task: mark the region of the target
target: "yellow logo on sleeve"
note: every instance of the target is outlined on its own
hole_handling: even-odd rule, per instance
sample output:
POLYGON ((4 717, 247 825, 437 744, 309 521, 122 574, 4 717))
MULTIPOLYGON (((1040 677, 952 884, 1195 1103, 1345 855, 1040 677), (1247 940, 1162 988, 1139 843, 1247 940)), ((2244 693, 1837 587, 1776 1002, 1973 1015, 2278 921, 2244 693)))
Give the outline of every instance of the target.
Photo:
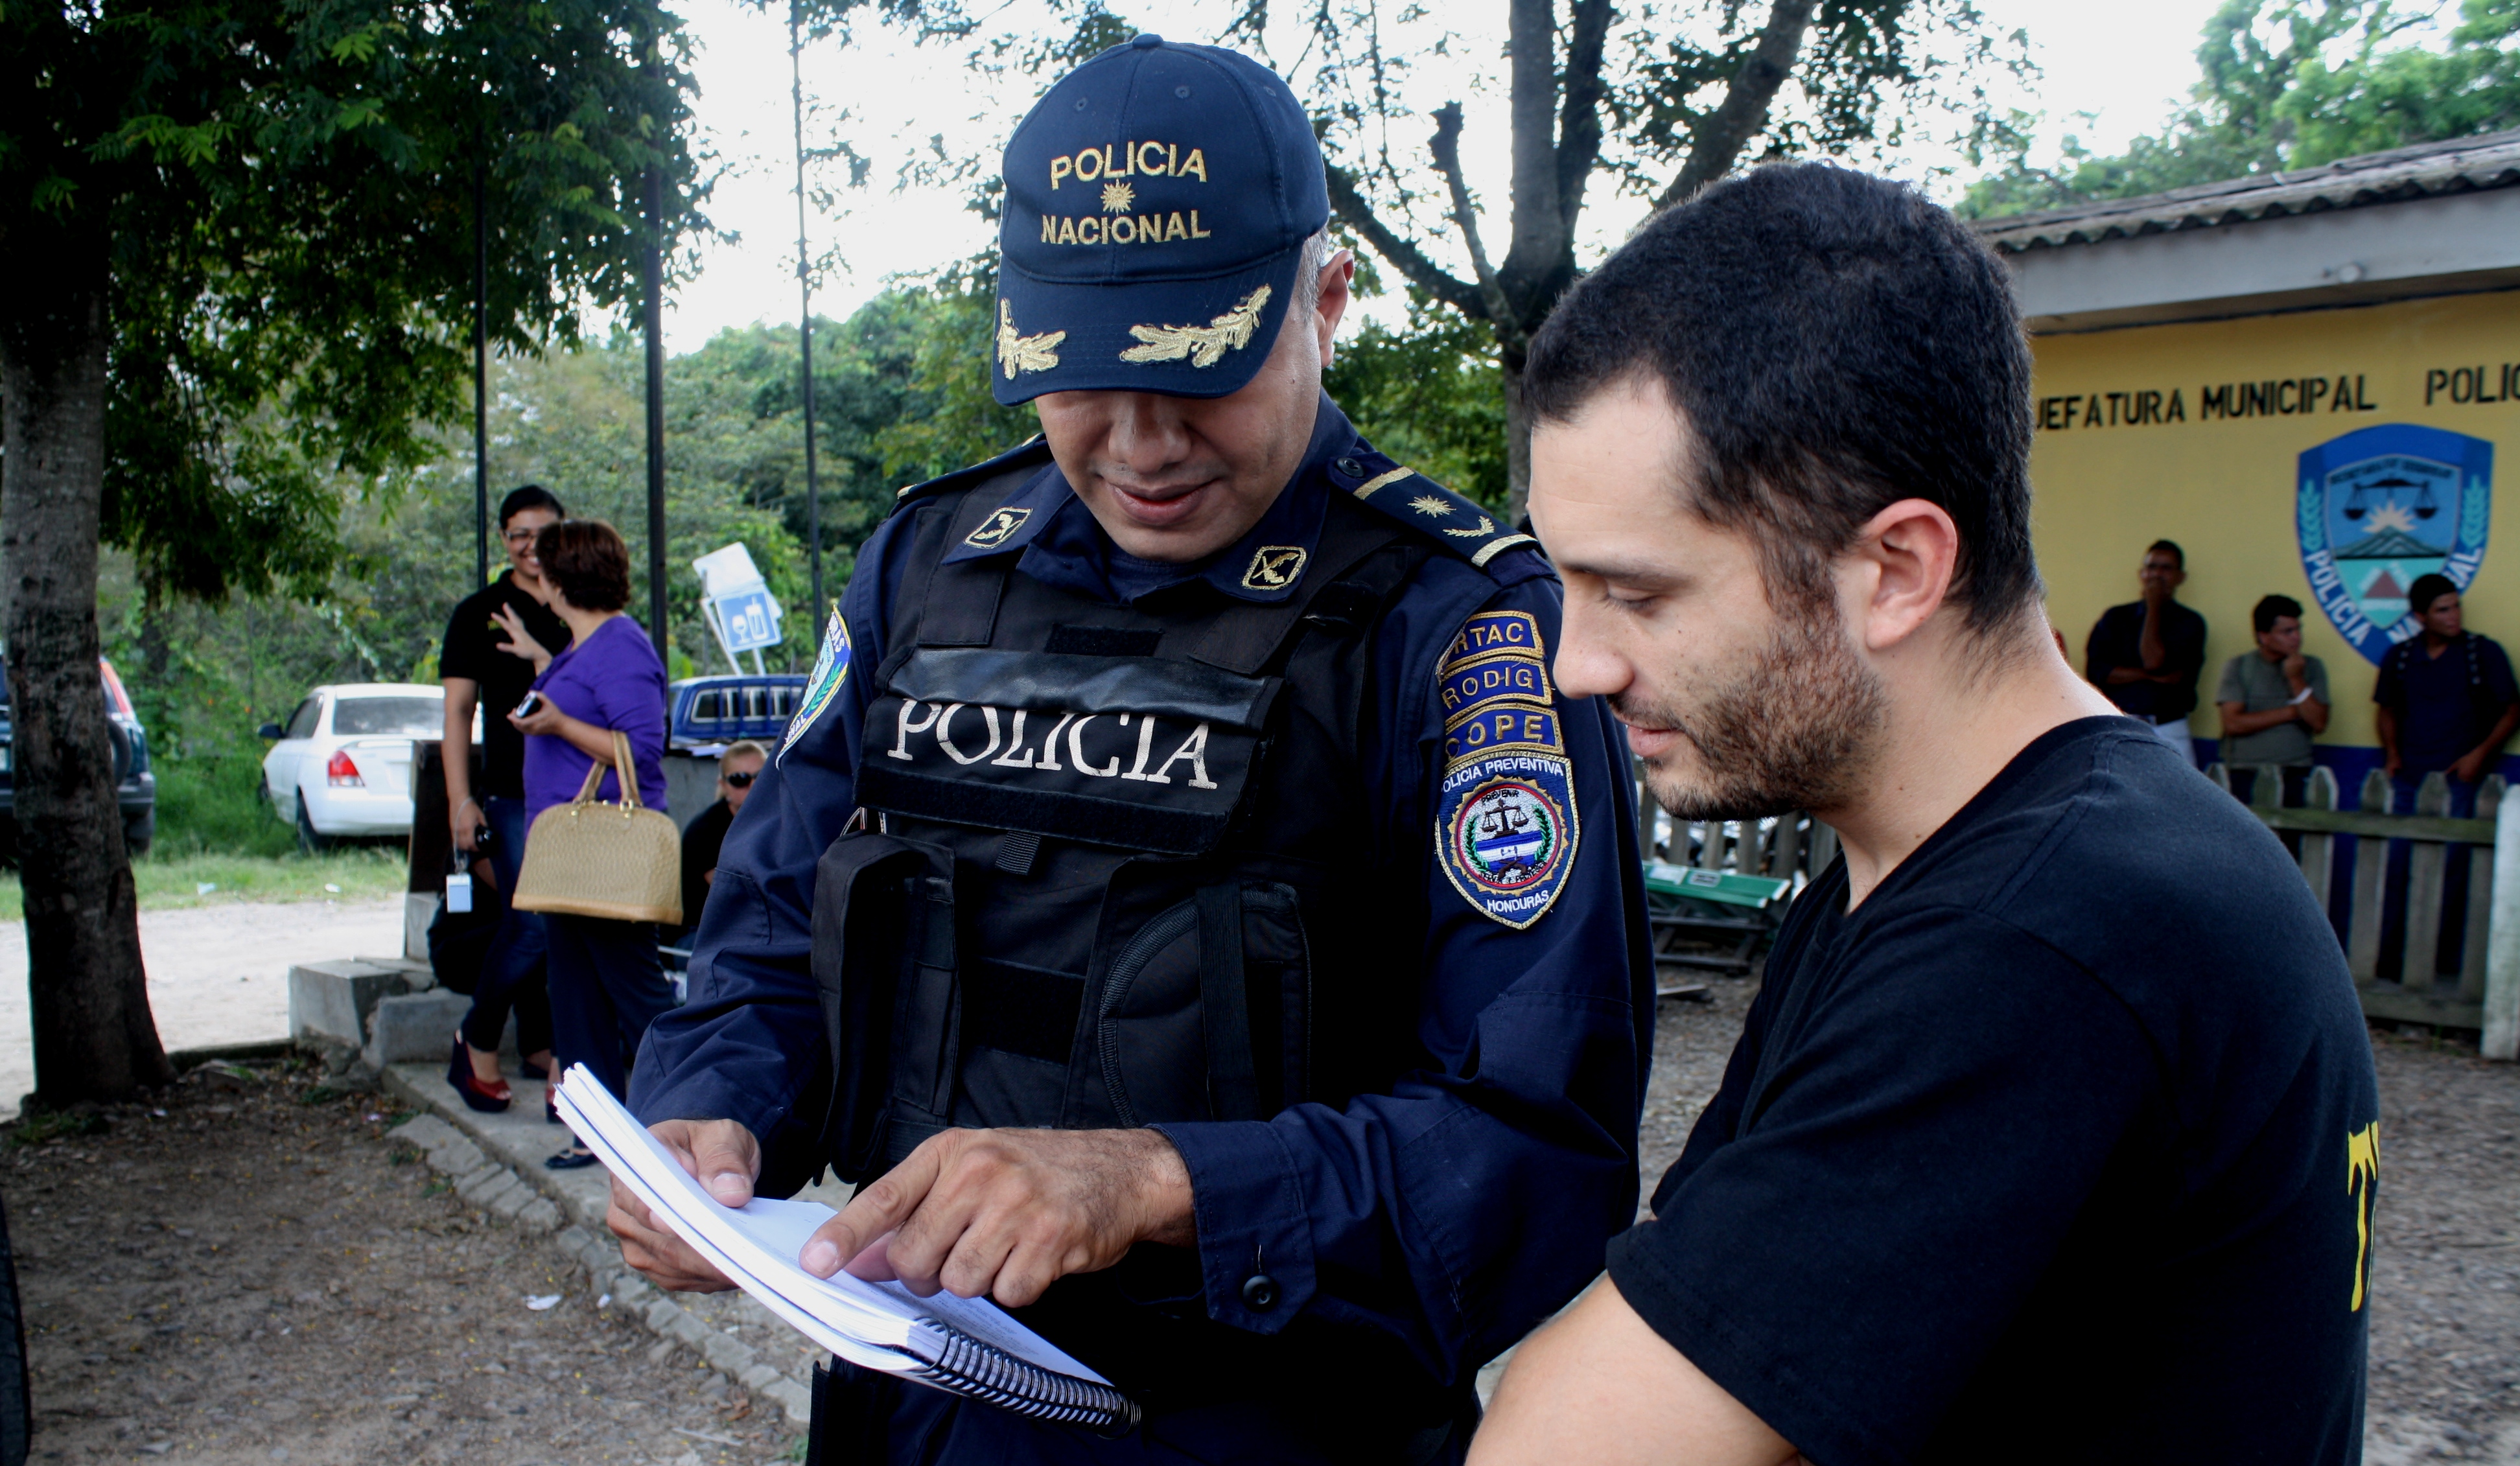
POLYGON ((2358 1131, 2350 1132, 2347 1137, 2348 1189, 2356 1208, 2358 1243, 2349 1311, 2361 1311, 2366 1300, 2372 1225, 2374 1216, 2379 1159, 2378 1124, 2377 1120, 2358 1131))

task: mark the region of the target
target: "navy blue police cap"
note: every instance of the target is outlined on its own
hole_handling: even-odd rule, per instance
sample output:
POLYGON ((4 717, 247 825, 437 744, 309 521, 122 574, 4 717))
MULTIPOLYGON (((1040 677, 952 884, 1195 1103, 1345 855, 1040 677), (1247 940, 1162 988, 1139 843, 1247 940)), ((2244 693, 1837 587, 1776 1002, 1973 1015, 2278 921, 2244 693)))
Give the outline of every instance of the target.
POLYGON ((1011 406, 1056 390, 1135 390, 1194 397, 1226 396, 1248 383, 1270 353, 1292 299, 1304 243, 1327 225, 1329 209, 1321 150, 1295 95, 1273 70, 1232 51, 1141 35, 1081 65, 1050 90, 1019 126, 1004 153, 1005 196, 993 379, 996 400, 1011 406))

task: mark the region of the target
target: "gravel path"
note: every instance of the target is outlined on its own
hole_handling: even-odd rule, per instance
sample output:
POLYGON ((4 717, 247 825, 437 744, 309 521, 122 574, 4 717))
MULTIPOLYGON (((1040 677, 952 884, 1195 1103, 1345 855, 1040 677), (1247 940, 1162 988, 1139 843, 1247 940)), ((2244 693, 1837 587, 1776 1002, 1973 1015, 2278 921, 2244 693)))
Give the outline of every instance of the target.
POLYGON ((0 1175, 28 1320, 37 1460, 269 1463, 518 1461, 714 1466, 787 1459, 797 1439, 781 1415, 638 1327, 598 1311, 580 1271, 550 1243, 466 1207, 383 1131, 396 1115, 371 1095, 331 1096, 301 1070, 275 1079, 222 1084, 198 1071, 158 1107, 113 1111, 105 1132, 0 1151, 0 1175))
MULTIPOLYGON (((227 904, 140 912, 139 923, 151 1006, 162 1044, 170 1050, 288 1039, 288 972, 292 964, 363 955, 395 955, 403 949, 403 901, 399 896, 359 900, 227 904)), ((0 1120, 16 1115, 22 1096, 34 1087, 24 924, 0 921, 0 1120)))

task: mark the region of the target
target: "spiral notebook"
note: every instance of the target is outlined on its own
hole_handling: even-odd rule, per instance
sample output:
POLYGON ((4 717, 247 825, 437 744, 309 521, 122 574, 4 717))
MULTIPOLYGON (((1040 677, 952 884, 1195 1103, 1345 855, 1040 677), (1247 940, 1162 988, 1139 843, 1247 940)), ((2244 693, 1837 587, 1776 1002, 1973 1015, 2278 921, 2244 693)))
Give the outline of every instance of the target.
POLYGON ((574 1133, 658 1219, 736 1284, 806 1337, 850 1363, 898 1375, 1028 1416, 1119 1435, 1137 1424, 1138 1407, 1105 1380, 984 1299, 960 1299, 946 1292, 922 1299, 897 1282, 872 1282, 841 1273, 826 1280, 803 1270, 795 1261, 808 1237, 833 1211, 817 1203, 757 1198, 739 1210, 718 1203, 582 1064, 567 1070, 556 1105, 574 1133))

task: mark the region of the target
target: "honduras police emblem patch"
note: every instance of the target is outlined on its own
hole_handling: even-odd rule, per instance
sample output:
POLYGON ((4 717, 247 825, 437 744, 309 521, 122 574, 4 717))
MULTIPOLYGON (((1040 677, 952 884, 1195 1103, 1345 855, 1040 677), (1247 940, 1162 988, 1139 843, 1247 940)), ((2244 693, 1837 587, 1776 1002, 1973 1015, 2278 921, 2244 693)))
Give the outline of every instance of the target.
POLYGON ((1452 885, 1471 906, 1509 928, 1526 928, 1548 912, 1572 871, 1580 836, 1572 781, 1537 620, 1526 612, 1499 611, 1476 614, 1467 621, 1439 667, 1439 695, 1445 718, 1446 759, 1439 794, 1435 835, 1438 857, 1452 885))
POLYGON ((844 617, 835 601, 832 609, 821 650, 798 707, 782 737, 777 758, 782 759, 832 704, 845 682, 851 658, 851 645, 844 617))

